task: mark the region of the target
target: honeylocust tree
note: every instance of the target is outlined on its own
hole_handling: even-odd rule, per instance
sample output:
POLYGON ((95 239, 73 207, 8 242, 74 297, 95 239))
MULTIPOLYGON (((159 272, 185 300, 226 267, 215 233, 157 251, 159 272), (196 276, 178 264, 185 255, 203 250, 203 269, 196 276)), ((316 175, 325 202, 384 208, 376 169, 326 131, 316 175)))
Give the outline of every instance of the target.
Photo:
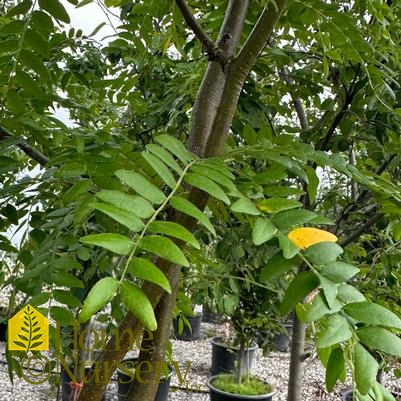
MULTIPOLYGON (((15 265, 3 275, 4 285, 26 295, 24 302, 40 307, 54 300, 59 304, 40 309, 65 326, 86 322, 94 315, 107 324, 118 323, 118 335, 112 336, 94 364, 98 378, 77 388, 80 400, 99 400, 115 368, 131 346, 127 330, 137 337, 144 327, 154 331, 153 340, 144 339, 140 360, 164 360, 172 310, 180 279, 180 266, 188 266, 201 247, 193 229, 200 227, 215 235, 213 220, 203 209, 247 219, 256 245, 271 241, 277 250, 259 277, 263 282, 291 270, 296 275, 283 300, 282 313, 297 309, 289 400, 301 400, 304 324, 318 321, 323 330, 319 338, 322 358, 326 365, 328 389, 342 376, 347 362, 353 370, 360 398, 372 391, 382 391, 374 381, 375 365, 368 350, 399 353, 372 340, 378 333, 393 342, 392 330, 400 328, 396 315, 386 315, 386 320, 370 321, 374 307, 346 283, 357 270, 341 264, 339 247, 332 244, 310 251, 287 238, 287 233, 301 226, 334 223, 332 230, 344 246, 351 244, 379 222, 397 237, 400 208, 398 176, 400 105, 399 76, 400 6, 391 2, 363 1, 332 3, 321 1, 249 1, 239 0, 198 2, 179 0, 174 2, 115 0, 103 2, 69 0, 82 12, 95 3, 105 12, 105 24, 112 13, 115 19, 113 34, 98 43, 104 22, 89 34, 70 26, 70 17, 62 1, 25 0, 0 12, 0 118, 2 229, 6 234, 11 227, 21 233, 20 245, 8 235, 0 236, 0 248, 15 260, 15 265), (345 337, 335 337, 330 329, 348 323, 350 318, 366 328, 349 327, 345 337), (68 125, 56 116, 61 109, 70 116, 68 125), (110 314, 96 314, 110 303, 110 314), (359 375, 368 369, 367 380, 359 375), (325 251, 330 260, 321 261, 325 251)), ((158 379, 151 373, 147 384, 135 383, 127 399, 153 400, 158 379)), ((18 355, 8 354, 10 372, 15 368, 18 355)))

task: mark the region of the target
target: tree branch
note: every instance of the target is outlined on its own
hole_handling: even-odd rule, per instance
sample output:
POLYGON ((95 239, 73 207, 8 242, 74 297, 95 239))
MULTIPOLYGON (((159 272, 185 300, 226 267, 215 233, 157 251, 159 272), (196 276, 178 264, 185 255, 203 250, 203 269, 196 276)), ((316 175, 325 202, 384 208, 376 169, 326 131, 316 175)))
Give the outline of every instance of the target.
POLYGON ((339 243, 340 247, 345 247, 356 240, 371 227, 373 226, 384 217, 384 214, 377 212, 373 217, 368 220, 365 224, 360 227, 355 231, 348 237, 339 243))
MULTIPOLYGON (((189 150, 202 157, 204 153, 207 140, 211 134, 212 130, 217 114, 217 110, 222 98, 223 90, 227 78, 226 73, 220 64, 212 60, 210 60, 195 101, 194 105, 191 129, 188 144, 189 150)), ((219 46, 223 53, 226 59, 231 58, 238 43, 245 19, 246 14, 249 4, 249 0, 230 0, 225 14, 225 18, 221 27, 218 40, 219 46)))
POLYGON ((176 5, 180 10, 186 23, 200 41, 205 48, 208 55, 209 59, 217 62, 222 65, 225 64, 226 60, 221 50, 206 33, 201 26, 197 21, 194 16, 192 12, 188 6, 185 0, 176 0, 176 5))
POLYGON ((355 94, 353 93, 348 95, 347 95, 344 103, 332 122, 324 138, 317 144, 316 148, 323 151, 327 149, 326 148, 328 144, 336 129, 345 115, 348 109, 348 108, 352 101, 355 94))
MULTIPOLYGON (((26 141, 22 140, 18 140, 17 146, 26 154, 34 160, 38 162, 41 166, 45 166, 49 160, 47 157, 40 152, 29 145, 26 141)), ((0 140, 2 140, 14 138, 6 129, 0 126, 0 140)))
POLYGON ((265 7, 254 27, 243 46, 237 57, 236 63, 244 71, 248 74, 257 57, 266 45, 281 14, 287 2, 286 0, 279 0, 275 1, 269 1, 265 7))
MULTIPOLYGON (((296 112, 302 129, 303 130, 305 131, 309 129, 309 126, 305 112, 300 99, 294 95, 293 91, 289 88, 289 92, 296 112)), ((294 82, 292 78, 289 74, 288 69, 284 66, 281 71, 281 76, 284 81, 288 87, 292 86, 294 82)))
MULTIPOLYGON (((360 65, 359 64, 355 72, 355 75, 351 83, 349 88, 345 90, 345 98, 344 103, 339 111, 336 115, 325 136, 319 144, 317 144, 316 148, 325 151, 328 144, 336 129, 342 120, 353 100, 358 91, 359 90, 355 90, 355 86, 358 78, 360 69, 360 65)), ((322 117, 321 121, 326 117, 326 112, 322 117)), ((320 121, 317 125, 317 127, 322 124, 320 121)))
MULTIPOLYGON (((362 202, 371 194, 371 190, 365 188, 360 192, 355 201, 347 205, 343 210, 341 214, 336 223, 337 229, 342 221, 344 221, 349 215, 352 212, 357 208, 361 206, 362 202)), ((388 159, 384 160, 380 166, 379 166, 375 172, 376 175, 381 175, 385 171, 392 161, 398 154, 394 153, 388 159)))
POLYGON ((259 54, 263 49, 268 41, 279 18, 286 4, 286 0, 278 0, 273 3, 271 0, 265 7, 248 38, 237 56, 227 67, 227 77, 220 103, 217 112, 218 119, 216 117, 206 148, 205 153, 208 157, 217 155, 216 149, 222 149, 224 146, 244 82, 259 54))

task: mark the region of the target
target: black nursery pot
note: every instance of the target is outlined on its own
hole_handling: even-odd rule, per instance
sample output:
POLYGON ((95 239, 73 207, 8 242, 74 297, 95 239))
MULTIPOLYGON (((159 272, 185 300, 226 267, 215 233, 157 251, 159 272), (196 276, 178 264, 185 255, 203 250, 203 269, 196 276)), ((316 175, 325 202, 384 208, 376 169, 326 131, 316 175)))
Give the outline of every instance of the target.
MULTIPOLYGON (((347 389, 341 393, 341 401, 353 401, 353 390, 351 389, 347 389)), ((396 401, 401 401, 401 393, 397 392, 391 392, 391 393, 394 397, 396 401)))
MULTIPOLYGON (((63 368, 61 375, 61 381, 62 385, 61 387, 62 401, 70 401, 71 397, 71 390, 70 383, 72 380, 70 376, 67 371, 63 368)), ((90 367, 86 367, 85 370, 85 374, 88 374, 90 367)), ((101 400, 106 401, 106 396, 104 393, 101 400)), ((70 369, 73 374, 73 368, 71 367, 70 369)))
POLYGON ((292 333, 292 324, 284 324, 285 331, 282 333, 275 334, 273 341, 278 351, 283 352, 288 352, 290 348, 290 341, 292 333))
POLYGON ((174 337, 178 340, 189 341, 194 341, 199 339, 201 335, 201 331, 202 313, 197 313, 197 316, 186 316, 191 328, 184 324, 183 331, 180 335, 178 329, 179 325, 178 320, 179 322, 179 317, 175 318, 173 322, 174 337))
POLYGON ((238 400, 261 401, 272 401, 273 397, 276 392, 276 389, 267 394, 255 395, 244 395, 229 393, 222 390, 218 389, 213 386, 213 380, 215 376, 213 376, 207 381, 207 385, 209 389, 210 393, 210 401, 233 401, 238 400))
MULTIPOLYGON (((133 376, 131 376, 118 368, 117 370, 118 384, 118 401, 125 401, 126 397, 127 396, 133 380, 133 376)), ((173 369, 168 365, 168 376, 162 376, 160 379, 156 395, 154 401, 167 401, 169 392, 170 386, 171 377, 173 373, 173 369)), ((135 367, 139 361, 135 358, 131 359, 127 359, 122 362, 122 364, 126 364, 131 368, 135 367)))
MULTIPOLYGON (((237 359, 238 347, 229 346, 225 345, 221 337, 215 337, 210 340, 212 347, 212 357, 211 374, 216 375, 220 373, 232 373, 235 369, 235 363, 237 359)), ((252 343, 250 347, 245 350, 244 359, 242 362, 242 365, 244 370, 244 374, 246 374, 250 371, 252 364, 253 356, 255 351, 258 347, 256 343, 252 343)))
POLYGON ((2 341, 2 342, 6 340, 6 336, 7 328, 8 326, 6 322, 0 322, 0 341, 2 341))

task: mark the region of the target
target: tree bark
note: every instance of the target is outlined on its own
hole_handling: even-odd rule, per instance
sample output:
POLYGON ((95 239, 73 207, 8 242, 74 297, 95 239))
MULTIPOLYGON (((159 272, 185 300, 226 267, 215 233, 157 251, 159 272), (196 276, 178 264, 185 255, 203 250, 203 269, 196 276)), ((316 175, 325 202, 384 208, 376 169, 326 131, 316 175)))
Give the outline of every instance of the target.
MULTIPOLYGON (((203 157, 207 143, 212 131, 217 115, 218 110, 223 94, 224 87, 227 79, 227 74, 225 70, 225 63, 223 64, 218 60, 211 60, 209 62, 194 104, 192 119, 191 133, 189 138, 188 149, 199 156, 203 157)), ((218 48, 225 60, 229 60, 234 54, 235 49, 238 45, 246 14, 249 4, 249 0, 231 0, 228 5, 217 43, 218 48)), ((222 146, 217 149, 223 149, 222 146)))
POLYGON ((174 283, 170 283, 172 288, 171 294, 165 294, 156 307, 155 312, 158 324, 158 328, 153 334, 153 339, 142 339, 141 350, 137 363, 145 362, 150 363, 152 367, 148 372, 141 374, 141 381, 134 380, 126 399, 128 401, 133 401, 137 400, 146 401, 153 401, 157 391, 160 379, 161 367, 166 366, 165 358, 166 348, 171 330, 172 311, 174 307, 176 296, 179 286, 179 276, 176 275, 174 283))
MULTIPOLYGON (((48 158, 36 149, 32 147, 24 140, 19 140, 16 144, 24 153, 37 162, 42 166, 45 166, 49 160, 48 158)), ((0 126, 0 140, 13 139, 13 135, 4 128, 0 126)))
POLYGON ((302 401, 302 383, 304 371, 304 362, 303 364, 305 349, 304 351, 305 336, 307 325, 301 322, 295 314, 293 324, 293 330, 291 340, 291 349, 289 373, 288 391, 287 396, 287 401, 302 401))

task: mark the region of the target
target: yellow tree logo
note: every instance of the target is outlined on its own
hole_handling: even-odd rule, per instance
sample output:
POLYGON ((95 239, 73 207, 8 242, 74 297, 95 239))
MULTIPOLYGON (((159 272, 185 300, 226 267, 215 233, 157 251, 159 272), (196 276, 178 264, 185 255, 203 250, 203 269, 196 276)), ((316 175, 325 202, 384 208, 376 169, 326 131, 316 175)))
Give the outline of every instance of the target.
POLYGON ((24 351, 49 350, 49 326, 48 319, 30 305, 26 306, 8 321, 8 350, 22 350, 24 351))

